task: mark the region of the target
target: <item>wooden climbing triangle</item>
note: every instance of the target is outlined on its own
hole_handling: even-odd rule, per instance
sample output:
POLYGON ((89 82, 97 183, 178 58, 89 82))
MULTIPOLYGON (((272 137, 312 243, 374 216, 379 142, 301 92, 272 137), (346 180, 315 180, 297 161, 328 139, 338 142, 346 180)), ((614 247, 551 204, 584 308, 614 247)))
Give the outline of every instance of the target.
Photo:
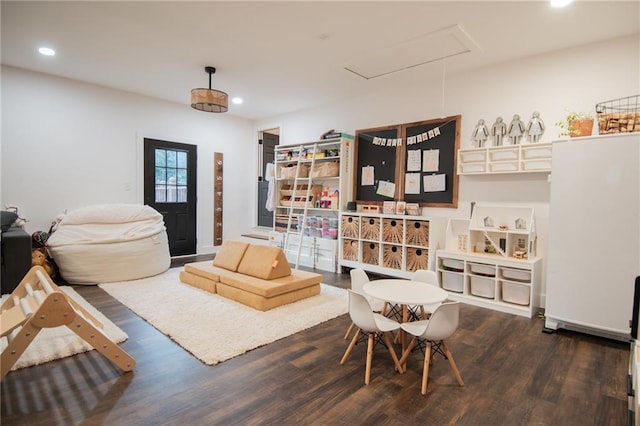
POLYGON ((33 266, 21 282, 0 307, 0 319, 1 339, 7 339, 7 344, 0 356, 1 379, 6 375, 42 329, 63 326, 67 327, 84 340, 123 371, 131 371, 135 365, 135 361, 132 357, 106 336, 102 330, 104 325, 60 289, 41 266, 33 266))

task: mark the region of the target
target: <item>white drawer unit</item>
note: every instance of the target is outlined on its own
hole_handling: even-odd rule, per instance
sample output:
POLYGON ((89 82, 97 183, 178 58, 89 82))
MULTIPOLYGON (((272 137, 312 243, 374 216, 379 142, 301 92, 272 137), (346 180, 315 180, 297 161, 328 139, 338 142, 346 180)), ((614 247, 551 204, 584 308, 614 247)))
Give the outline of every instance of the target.
POLYGON ((540 258, 516 259, 512 257, 504 257, 497 254, 491 254, 469 253, 457 251, 438 250, 436 254, 436 268, 442 288, 448 291, 451 299, 474 305, 531 318, 537 313, 542 262, 540 258))
POLYGON ((467 149, 463 149, 459 150, 458 175, 465 175, 515 173, 551 172, 552 143, 536 143, 534 144, 526 144, 467 149))

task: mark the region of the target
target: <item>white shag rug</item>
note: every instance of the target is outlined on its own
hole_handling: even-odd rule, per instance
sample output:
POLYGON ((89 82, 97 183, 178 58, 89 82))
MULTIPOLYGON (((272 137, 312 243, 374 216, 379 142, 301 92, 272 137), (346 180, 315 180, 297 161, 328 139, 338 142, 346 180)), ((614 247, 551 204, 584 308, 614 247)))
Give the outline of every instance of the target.
POLYGON ((281 306, 265 312, 259 311, 212 293, 181 283, 179 277, 180 268, 173 268, 162 274, 148 278, 118 283, 100 284, 100 287, 206 364, 213 365, 334 318, 346 313, 348 308, 348 295, 346 290, 322 284, 319 295, 281 306))
MULTIPOLYGON (((12 370, 40 364, 57 359, 66 357, 95 349, 66 326, 42 329, 11 369, 12 370)), ((84 308, 99 321, 103 324, 103 332, 115 343, 121 343, 128 338, 127 334, 119 328, 69 286, 60 286, 59 288, 84 308)), ((7 345, 7 338, 1 338, 0 345, 2 352, 7 345)), ((10 295, 6 294, 2 296, 2 302, 10 295)))

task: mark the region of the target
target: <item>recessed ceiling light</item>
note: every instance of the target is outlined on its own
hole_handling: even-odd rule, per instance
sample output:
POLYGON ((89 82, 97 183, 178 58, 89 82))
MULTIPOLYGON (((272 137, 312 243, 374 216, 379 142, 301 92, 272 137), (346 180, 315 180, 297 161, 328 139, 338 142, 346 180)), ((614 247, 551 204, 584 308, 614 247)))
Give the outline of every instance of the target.
POLYGON ((550 0, 550 5, 555 8, 561 8, 566 6, 573 2, 573 0, 550 0))
POLYGON ((40 54, 44 55, 45 56, 51 56, 55 55, 55 51, 53 49, 46 47, 40 47, 38 50, 40 54))
POLYGON ((238 105, 243 103, 243 99, 239 97, 235 97, 232 99, 232 103, 237 104, 238 104, 238 105))

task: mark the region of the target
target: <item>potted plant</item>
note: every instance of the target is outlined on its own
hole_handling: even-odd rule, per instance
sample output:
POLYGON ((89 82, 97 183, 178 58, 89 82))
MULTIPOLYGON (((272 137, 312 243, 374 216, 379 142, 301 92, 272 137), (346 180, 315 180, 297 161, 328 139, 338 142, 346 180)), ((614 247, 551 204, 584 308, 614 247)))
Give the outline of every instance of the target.
POLYGON ((591 136, 594 122, 594 118, 592 114, 579 112, 569 112, 564 119, 555 124, 564 130, 559 136, 580 137, 591 136))

